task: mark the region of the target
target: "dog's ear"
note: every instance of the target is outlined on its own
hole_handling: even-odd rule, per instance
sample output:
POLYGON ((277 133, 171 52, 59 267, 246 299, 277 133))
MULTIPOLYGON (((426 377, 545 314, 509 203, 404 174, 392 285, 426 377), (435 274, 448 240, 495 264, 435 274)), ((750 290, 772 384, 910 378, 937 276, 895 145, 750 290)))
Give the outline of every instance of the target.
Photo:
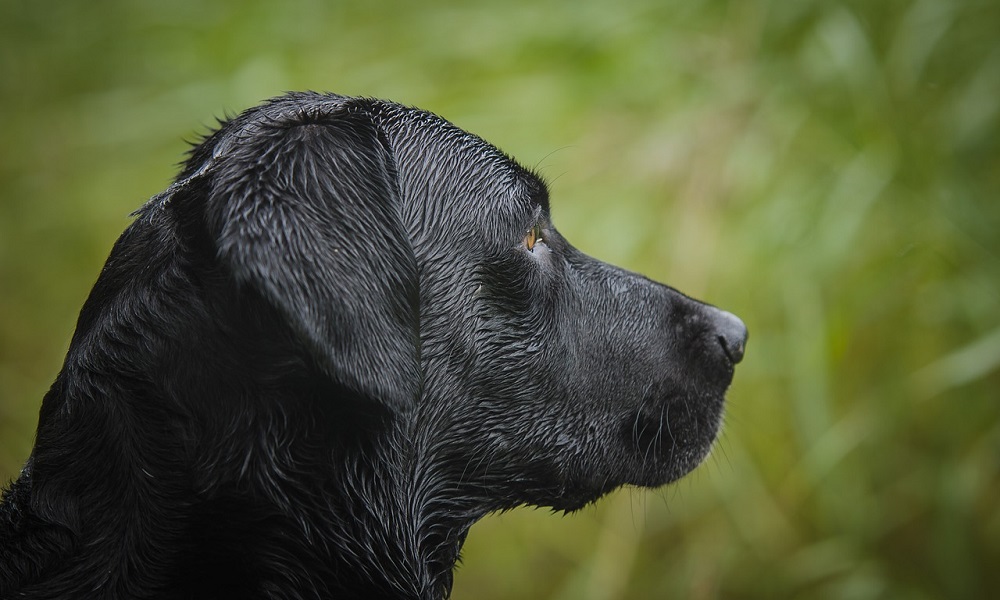
POLYGON ((215 236, 218 255, 234 274, 238 284, 251 286, 279 311, 305 343, 320 367, 335 381, 397 410, 411 405, 419 392, 418 280, 415 256, 400 215, 400 196, 392 153, 369 115, 341 107, 318 112, 299 112, 240 127, 215 149, 211 167, 205 174, 209 188, 206 215, 208 228, 215 236))

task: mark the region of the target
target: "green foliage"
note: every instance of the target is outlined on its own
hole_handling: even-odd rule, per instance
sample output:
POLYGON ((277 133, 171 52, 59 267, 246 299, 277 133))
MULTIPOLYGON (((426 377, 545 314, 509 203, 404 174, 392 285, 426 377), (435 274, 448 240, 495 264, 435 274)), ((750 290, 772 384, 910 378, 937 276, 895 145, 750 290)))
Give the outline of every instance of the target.
POLYGON ((752 331, 747 358, 738 370, 723 436, 712 459, 687 479, 663 491, 622 491, 569 518, 527 509, 493 517, 474 527, 456 583, 455 598, 982 598, 1000 585, 1000 267, 1000 5, 993 0, 679 2, 658 0, 539 2, 225 2, 106 0, 33 3, 6 0, 0 23, 0 478, 13 477, 28 454, 40 398, 58 370, 78 310, 129 212, 166 185, 186 145, 226 110, 234 112, 287 89, 317 89, 385 97, 433 110, 502 147, 550 179, 556 223, 584 251, 654 277, 742 316, 752 331))

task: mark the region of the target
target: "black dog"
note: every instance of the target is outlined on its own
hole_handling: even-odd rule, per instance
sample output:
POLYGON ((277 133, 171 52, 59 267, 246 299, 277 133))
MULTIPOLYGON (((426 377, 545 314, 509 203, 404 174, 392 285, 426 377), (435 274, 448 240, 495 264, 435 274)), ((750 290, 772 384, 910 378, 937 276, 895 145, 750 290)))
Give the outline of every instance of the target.
POLYGON ((146 204, 115 246, 82 312, 63 369, 42 403, 35 447, 20 477, 6 491, 0 514, 0 598, 440 598, 448 595, 461 545, 470 526, 487 513, 527 504, 572 511, 623 485, 658 486, 682 477, 706 456, 718 430, 727 387, 744 350, 747 332, 739 319, 660 284, 589 258, 573 248, 552 226, 545 184, 492 146, 431 114, 379 100, 293 93, 233 118, 195 148, 175 184, 146 204))

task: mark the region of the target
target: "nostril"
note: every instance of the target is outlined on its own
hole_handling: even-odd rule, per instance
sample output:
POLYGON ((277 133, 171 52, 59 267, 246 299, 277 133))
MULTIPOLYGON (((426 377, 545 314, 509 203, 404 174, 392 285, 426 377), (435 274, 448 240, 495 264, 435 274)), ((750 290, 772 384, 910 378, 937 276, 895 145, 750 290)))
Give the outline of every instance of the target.
POLYGON ((748 332, 746 326, 739 318, 732 314, 724 311, 720 311, 717 325, 718 329, 718 339, 727 357, 735 364, 740 362, 744 356, 748 336, 748 332))
POLYGON ((745 348, 745 344, 719 335, 718 339, 727 357, 735 364, 741 362, 744 355, 745 348))

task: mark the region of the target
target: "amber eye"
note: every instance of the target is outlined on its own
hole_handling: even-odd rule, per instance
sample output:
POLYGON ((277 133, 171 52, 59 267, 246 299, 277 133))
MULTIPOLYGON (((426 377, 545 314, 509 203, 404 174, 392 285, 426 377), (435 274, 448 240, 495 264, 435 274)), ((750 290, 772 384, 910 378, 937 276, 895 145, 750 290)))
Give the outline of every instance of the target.
POLYGON ((528 232, 524 240, 525 245, 528 250, 533 250, 536 243, 542 239, 542 231, 540 225, 535 225, 528 232))

